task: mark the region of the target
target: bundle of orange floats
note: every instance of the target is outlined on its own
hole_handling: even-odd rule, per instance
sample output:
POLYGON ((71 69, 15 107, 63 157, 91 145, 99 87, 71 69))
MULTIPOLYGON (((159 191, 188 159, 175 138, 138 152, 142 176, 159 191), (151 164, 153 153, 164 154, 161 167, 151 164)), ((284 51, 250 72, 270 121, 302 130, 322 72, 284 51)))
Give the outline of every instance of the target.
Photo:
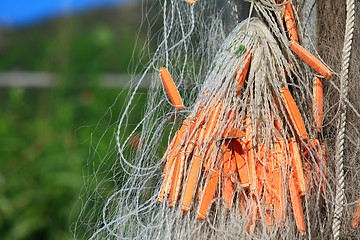
MULTIPOLYGON (((181 209, 185 212, 190 210, 196 194, 198 195, 198 218, 204 220, 208 213, 216 193, 224 200, 224 209, 231 209, 236 195, 240 204, 241 212, 250 216, 248 221, 247 230, 250 234, 254 233, 261 198, 265 203, 264 222, 269 230, 275 224, 285 224, 286 211, 285 186, 288 186, 291 204, 297 228, 300 235, 306 235, 306 231, 302 205, 302 198, 311 191, 309 188, 310 158, 315 159, 318 165, 316 176, 324 193, 326 189, 325 176, 325 145, 315 138, 309 139, 303 120, 296 104, 288 88, 281 88, 282 102, 286 109, 288 120, 297 136, 289 139, 276 138, 274 149, 266 150, 264 144, 254 147, 252 139, 253 133, 252 120, 249 115, 245 116, 243 123, 236 128, 228 128, 221 134, 222 138, 218 141, 205 142, 214 132, 223 102, 210 106, 201 106, 196 116, 190 114, 176 133, 162 159, 165 163, 163 174, 164 180, 158 198, 159 203, 168 198, 169 207, 175 207, 182 191, 181 209), (222 148, 215 160, 211 154, 215 147, 222 148), (199 186, 200 178, 207 179, 202 190, 199 186), (183 177, 185 165, 187 166, 187 178, 183 177), (209 116, 204 117, 204 111, 207 107, 209 116), (220 142, 220 146, 215 146, 220 142)), ((306 63, 326 79, 330 79, 333 74, 324 64, 299 44, 293 12, 290 3, 285 3, 282 15, 290 40, 290 48, 306 63)), ((313 84, 313 119, 319 133, 322 126, 323 96, 321 80, 315 76, 313 84)), ((183 110, 183 104, 178 91, 169 73, 166 68, 160 68, 161 77, 166 90, 176 110, 183 110)), ((239 70, 237 86, 234 90, 236 94, 240 94, 251 62, 251 55, 249 50, 239 70)), ((360 202, 352 222, 353 228, 357 228, 360 221, 360 202)), ((279 132, 283 131, 281 119, 274 119, 274 126, 279 132)), ((229 126, 235 125, 230 121, 229 126)))

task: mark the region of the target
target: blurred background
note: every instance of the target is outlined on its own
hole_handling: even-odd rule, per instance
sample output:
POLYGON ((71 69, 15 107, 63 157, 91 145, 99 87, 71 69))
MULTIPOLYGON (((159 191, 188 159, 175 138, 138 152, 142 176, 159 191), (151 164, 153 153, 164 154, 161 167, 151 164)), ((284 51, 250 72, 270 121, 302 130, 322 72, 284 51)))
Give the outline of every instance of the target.
MULTIPOLYGON (((97 155, 106 154, 106 147, 111 138, 112 130, 108 137, 104 132, 113 129, 112 123, 116 121, 126 95, 125 86, 130 78, 128 73, 140 72, 149 59, 156 46, 156 40, 148 41, 160 29, 161 23, 154 18, 157 13, 156 8, 146 9, 147 4, 134 0, 18 0, 16 1, 0 1, 0 190, 0 239, 70 239, 69 228, 79 214, 81 204, 76 205, 83 183, 83 169, 91 152, 92 142, 101 139, 102 146, 97 147, 97 155), (144 16, 151 20, 152 28, 143 23, 144 16), (146 41, 151 43, 143 48, 146 41)), ((140 101, 146 100, 146 85, 141 91, 140 101)), ((138 116, 134 116, 132 121, 138 121, 141 116, 141 109, 138 105, 138 116)))

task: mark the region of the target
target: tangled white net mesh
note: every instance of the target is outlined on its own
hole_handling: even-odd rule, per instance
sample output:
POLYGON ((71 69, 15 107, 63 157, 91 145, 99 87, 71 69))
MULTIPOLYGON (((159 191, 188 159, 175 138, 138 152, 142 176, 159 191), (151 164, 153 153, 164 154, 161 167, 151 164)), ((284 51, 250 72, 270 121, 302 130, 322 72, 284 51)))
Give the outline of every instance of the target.
MULTIPOLYGON (((128 100, 124 105, 115 126, 112 122, 111 107, 108 114, 110 123, 103 136, 115 130, 115 134, 108 146, 107 155, 98 157, 102 160, 98 166, 93 165, 101 139, 92 146, 92 155, 85 170, 86 183, 81 200, 83 209, 78 221, 74 225, 74 238, 108 239, 299 239, 299 233, 293 210, 290 185, 295 169, 289 162, 292 158, 290 142, 296 139, 300 147, 306 182, 306 189, 301 200, 304 217, 306 238, 328 239, 332 237, 332 223, 334 211, 336 182, 335 171, 335 141, 337 132, 339 111, 339 82, 340 60, 339 56, 343 39, 336 39, 344 29, 336 29, 338 36, 331 32, 318 42, 318 48, 328 52, 322 57, 335 73, 332 80, 323 79, 324 93, 324 120, 320 130, 315 126, 312 114, 314 102, 313 93, 314 72, 289 49, 289 37, 281 18, 281 10, 286 2, 280 4, 273 0, 262 0, 253 2, 256 17, 249 18, 237 24, 238 19, 243 18, 240 13, 242 5, 237 2, 227 2, 208 0, 191 5, 183 1, 166 1, 162 2, 163 34, 158 48, 143 74, 130 83, 128 100), (257 189, 247 188, 239 177, 227 176, 226 164, 222 162, 226 151, 222 146, 231 144, 232 140, 240 139, 248 136, 231 135, 229 130, 248 131, 250 125, 252 129, 249 141, 258 160, 255 170, 258 177, 257 189), (171 140, 185 119, 191 122, 184 133, 179 153, 191 148, 192 153, 184 153, 183 170, 178 189, 179 195, 174 207, 169 208, 169 198, 165 193, 162 203, 157 200, 167 179, 162 177, 164 161, 171 159, 171 140), (171 74, 186 106, 183 110, 176 112, 161 83, 159 71, 160 67, 166 67, 171 74), (185 184, 189 177, 196 154, 200 157, 205 169, 199 175, 189 211, 184 212, 181 204, 184 200, 185 184), (206 186, 214 169, 220 169, 219 183, 205 220, 198 220, 198 212, 206 186), (308 134, 307 139, 297 132, 289 118, 283 92, 290 92, 298 107, 308 134), (281 158, 289 164, 283 164, 279 173, 282 191, 276 190, 268 178, 268 167, 275 165, 270 156, 280 152, 281 158), (152 76, 151 86, 148 90, 146 103, 139 102, 139 86, 148 73, 152 76), (136 125, 132 124, 133 109, 135 104, 145 104, 144 114, 136 125), (251 62, 247 79, 240 88, 237 83, 246 61, 251 55, 251 62), (231 201, 227 201, 225 187, 227 179, 232 184, 231 201), (270 205, 278 204, 280 211, 273 207, 269 209, 268 191, 274 197, 270 205), (211 133, 200 136, 205 123, 211 127, 211 133), (204 144, 194 145, 201 137, 204 144), (326 163, 323 150, 322 143, 326 152, 326 163), (253 209, 257 209, 255 218, 253 209), (315 147, 310 142, 318 143, 315 147), (134 136, 138 136, 135 144, 134 136), (85 232, 85 236, 77 235, 85 232)), ((345 210, 342 216, 341 239, 360 239, 360 231, 350 229, 356 206, 360 198, 360 163, 359 159, 360 135, 360 122, 358 98, 359 60, 359 43, 356 38, 350 71, 349 96, 346 101, 349 108, 345 136, 345 210)), ((305 3, 292 1, 297 22, 305 21, 297 13, 305 3)), ((330 28, 323 23, 331 17, 324 15, 319 27, 325 34, 330 28)), ((165 172, 173 171, 165 165, 165 172)))

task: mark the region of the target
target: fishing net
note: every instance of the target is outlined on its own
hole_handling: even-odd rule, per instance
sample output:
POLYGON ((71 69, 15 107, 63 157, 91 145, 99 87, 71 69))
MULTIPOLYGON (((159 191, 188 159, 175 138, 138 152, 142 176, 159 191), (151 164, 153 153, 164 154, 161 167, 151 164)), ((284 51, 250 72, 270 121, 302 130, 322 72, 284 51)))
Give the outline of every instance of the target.
MULTIPOLYGON (((360 199, 359 120, 359 38, 355 35, 351 55, 348 96, 341 98, 341 51, 344 40, 345 2, 332 1, 320 2, 311 7, 317 8, 316 39, 307 28, 310 17, 303 9, 306 3, 302 1, 292 1, 295 19, 298 24, 299 43, 308 39, 306 46, 317 58, 321 59, 334 74, 330 80, 320 76, 295 54, 289 40, 289 30, 283 20, 283 10, 286 2, 267 0, 248 2, 202 0, 192 5, 184 1, 166 1, 161 1, 163 25, 157 49, 141 75, 135 76, 129 85, 127 101, 122 106, 119 118, 114 122, 112 112, 117 105, 111 107, 100 123, 108 125, 99 139, 92 139, 91 156, 84 170, 85 184, 80 200, 82 211, 77 222, 73 226, 75 238, 106 239, 295 239, 301 237, 317 239, 331 239, 334 233, 334 214, 339 183, 336 160, 340 117, 343 105, 347 106, 343 156, 344 196, 342 215, 335 215, 341 222, 340 239, 360 239, 360 229, 351 229, 354 212, 360 199), (171 102, 162 83, 159 70, 163 66, 170 73, 186 107, 179 110, 171 102), (138 88, 147 76, 151 76, 151 85, 146 93, 146 102, 141 102, 143 93, 138 88), (323 85, 323 106, 318 105, 314 89, 323 85), (144 105, 143 115, 136 121, 133 117, 136 105, 144 105), (98 154, 106 136, 114 134, 110 142, 105 143, 106 155, 98 154), (95 164, 95 159, 100 159, 100 164, 95 164)), ((355 22, 355 33, 358 32, 359 22, 355 22)))

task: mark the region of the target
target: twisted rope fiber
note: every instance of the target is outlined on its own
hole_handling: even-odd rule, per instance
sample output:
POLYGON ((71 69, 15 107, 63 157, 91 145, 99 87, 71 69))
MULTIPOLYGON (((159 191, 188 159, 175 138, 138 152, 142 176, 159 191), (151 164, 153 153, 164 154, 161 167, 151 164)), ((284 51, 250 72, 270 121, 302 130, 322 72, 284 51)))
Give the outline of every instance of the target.
POLYGON ((345 99, 347 98, 348 90, 348 76, 352 43, 354 27, 355 4, 354 0, 346 0, 346 9, 347 13, 345 35, 342 60, 342 65, 340 83, 341 85, 340 90, 340 109, 341 113, 340 118, 339 129, 336 141, 336 156, 335 154, 336 167, 335 171, 337 182, 335 204, 333 219, 333 237, 335 240, 339 239, 341 227, 341 220, 343 211, 343 207, 345 195, 344 190, 344 144, 345 140, 346 120, 346 106, 345 99))

